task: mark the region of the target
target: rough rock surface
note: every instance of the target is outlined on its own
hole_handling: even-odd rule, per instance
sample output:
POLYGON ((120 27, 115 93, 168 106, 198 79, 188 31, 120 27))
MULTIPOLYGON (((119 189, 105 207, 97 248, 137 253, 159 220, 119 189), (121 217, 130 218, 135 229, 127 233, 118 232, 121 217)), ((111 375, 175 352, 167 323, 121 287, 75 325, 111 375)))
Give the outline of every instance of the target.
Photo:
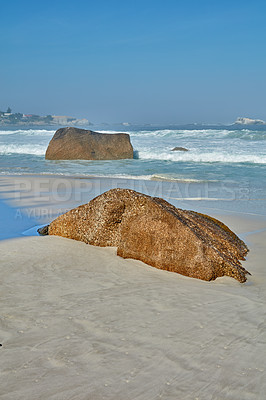
POLYGON ((74 159, 97 160, 103 160, 124 159, 133 158, 133 148, 131 144, 129 135, 125 133, 109 134, 105 134, 72 127, 58 129, 51 140, 46 151, 45 158, 51 160, 70 160, 74 159))
POLYGON ((87 204, 78 207, 60 216, 49 225, 48 231, 49 235, 56 235, 81 241, 98 246, 117 246, 117 254, 125 258, 131 258, 140 260, 152 266, 192 277, 209 281, 225 275, 230 276, 241 282, 245 282, 248 272, 241 266, 240 259, 244 260, 248 249, 244 242, 237 237, 230 229, 221 222, 208 216, 191 211, 187 211, 177 208, 160 198, 152 197, 127 189, 113 189, 95 198, 87 204))
POLYGON ((37 230, 39 234, 39 235, 44 236, 49 235, 49 226, 47 225, 43 227, 42 227, 37 230))
POLYGON ((172 151, 186 151, 184 152, 188 151, 189 151, 189 150, 183 147, 176 147, 171 150, 172 151))

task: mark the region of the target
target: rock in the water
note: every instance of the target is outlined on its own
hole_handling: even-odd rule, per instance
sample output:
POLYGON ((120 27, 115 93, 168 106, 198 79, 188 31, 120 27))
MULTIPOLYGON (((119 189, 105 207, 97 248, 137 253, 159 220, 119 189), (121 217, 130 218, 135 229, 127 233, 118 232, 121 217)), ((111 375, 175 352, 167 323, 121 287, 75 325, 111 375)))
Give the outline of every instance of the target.
POLYGON ((186 151, 184 152, 188 151, 189 151, 189 150, 183 147, 176 147, 171 150, 172 151, 186 151))
POLYGON ((68 127, 59 129, 58 129, 51 140, 46 151, 45 158, 51 160, 72 160, 76 159, 93 160, 133 159, 133 148, 131 144, 129 135, 125 133, 105 134, 72 127, 68 127))
POLYGON ((230 276, 241 282, 245 282, 248 272, 241 265, 240 260, 244 260, 248 249, 244 242, 237 237, 228 227, 218 220, 202 214, 177 208, 160 198, 152 197, 127 189, 112 189, 97 197, 88 203, 78 207, 60 216, 49 225, 49 235, 56 235, 81 241, 98 246, 117 246, 117 253, 120 257, 137 259, 158 268, 179 273, 187 276, 209 281, 225 275, 230 276))
POLYGON ((37 228, 37 232, 40 233, 38 234, 42 236, 49 235, 48 228, 49 230, 49 225, 47 225, 38 229, 37 228))

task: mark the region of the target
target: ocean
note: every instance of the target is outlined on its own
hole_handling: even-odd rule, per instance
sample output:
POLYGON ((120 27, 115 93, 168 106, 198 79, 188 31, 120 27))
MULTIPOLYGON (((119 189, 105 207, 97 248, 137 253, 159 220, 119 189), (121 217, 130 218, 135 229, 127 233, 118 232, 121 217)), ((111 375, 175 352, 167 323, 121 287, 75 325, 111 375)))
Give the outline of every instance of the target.
POLYGON ((259 215, 266 215, 266 126, 245 127, 241 126, 171 126, 157 127, 145 126, 117 128, 92 127, 93 130, 106 133, 125 132, 129 133, 134 150, 134 159, 130 160, 100 161, 51 161, 45 160, 45 152, 48 144, 55 132, 55 128, 47 127, 0 127, 0 174, 7 175, 41 174, 87 177, 109 177, 114 179, 123 178, 130 182, 135 179, 147 181, 158 181, 175 189, 175 200, 185 201, 191 204, 195 201, 201 201, 215 208, 219 201, 226 202, 227 211, 236 211, 259 215), (171 150, 176 146, 188 148, 187 152, 171 150))

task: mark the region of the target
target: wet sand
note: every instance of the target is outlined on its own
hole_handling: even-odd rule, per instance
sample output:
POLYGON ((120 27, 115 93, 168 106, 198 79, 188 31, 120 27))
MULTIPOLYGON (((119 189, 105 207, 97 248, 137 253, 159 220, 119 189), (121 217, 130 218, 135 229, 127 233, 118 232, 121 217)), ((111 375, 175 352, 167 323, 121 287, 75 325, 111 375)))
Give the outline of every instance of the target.
MULTIPOLYGON (((1 351, 1 400, 30 399, 83 400, 92 399, 133 400, 168 399, 263 400, 266 392, 266 335, 265 324, 266 284, 265 252, 266 234, 266 218, 246 214, 228 214, 222 209, 211 215, 218 217, 245 240, 251 250, 243 266, 252 273, 244 285, 231 278, 225 277, 212 282, 205 282, 149 267, 141 262, 117 257, 115 248, 100 248, 58 237, 25 236, 21 234, 33 227, 49 222, 59 213, 83 203, 115 185, 112 180, 88 180, 68 179, 68 183, 61 177, 0 177, 1 215, 1 318, 0 323, 1 351)), ((147 190, 153 190, 152 183, 145 183, 147 190)), ((124 188, 128 182, 120 181, 119 185, 124 188)), ((33 228, 28 234, 35 233, 33 228)))

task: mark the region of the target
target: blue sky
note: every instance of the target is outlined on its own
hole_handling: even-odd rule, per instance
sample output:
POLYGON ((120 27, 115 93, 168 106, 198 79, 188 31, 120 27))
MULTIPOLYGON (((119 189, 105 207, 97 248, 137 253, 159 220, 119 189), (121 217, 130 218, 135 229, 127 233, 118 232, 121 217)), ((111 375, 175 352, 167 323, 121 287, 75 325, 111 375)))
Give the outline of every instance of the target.
POLYGON ((42 115, 51 114, 85 117, 94 122, 173 123, 230 123, 240 116, 266 119, 266 2, 261 0, 246 1, 184 0, 140 0, 56 1, 29 1, 1 2, 0 29, 1 38, 0 55, 1 86, 0 91, 0 111, 10 106, 14 112, 34 113, 42 115))

